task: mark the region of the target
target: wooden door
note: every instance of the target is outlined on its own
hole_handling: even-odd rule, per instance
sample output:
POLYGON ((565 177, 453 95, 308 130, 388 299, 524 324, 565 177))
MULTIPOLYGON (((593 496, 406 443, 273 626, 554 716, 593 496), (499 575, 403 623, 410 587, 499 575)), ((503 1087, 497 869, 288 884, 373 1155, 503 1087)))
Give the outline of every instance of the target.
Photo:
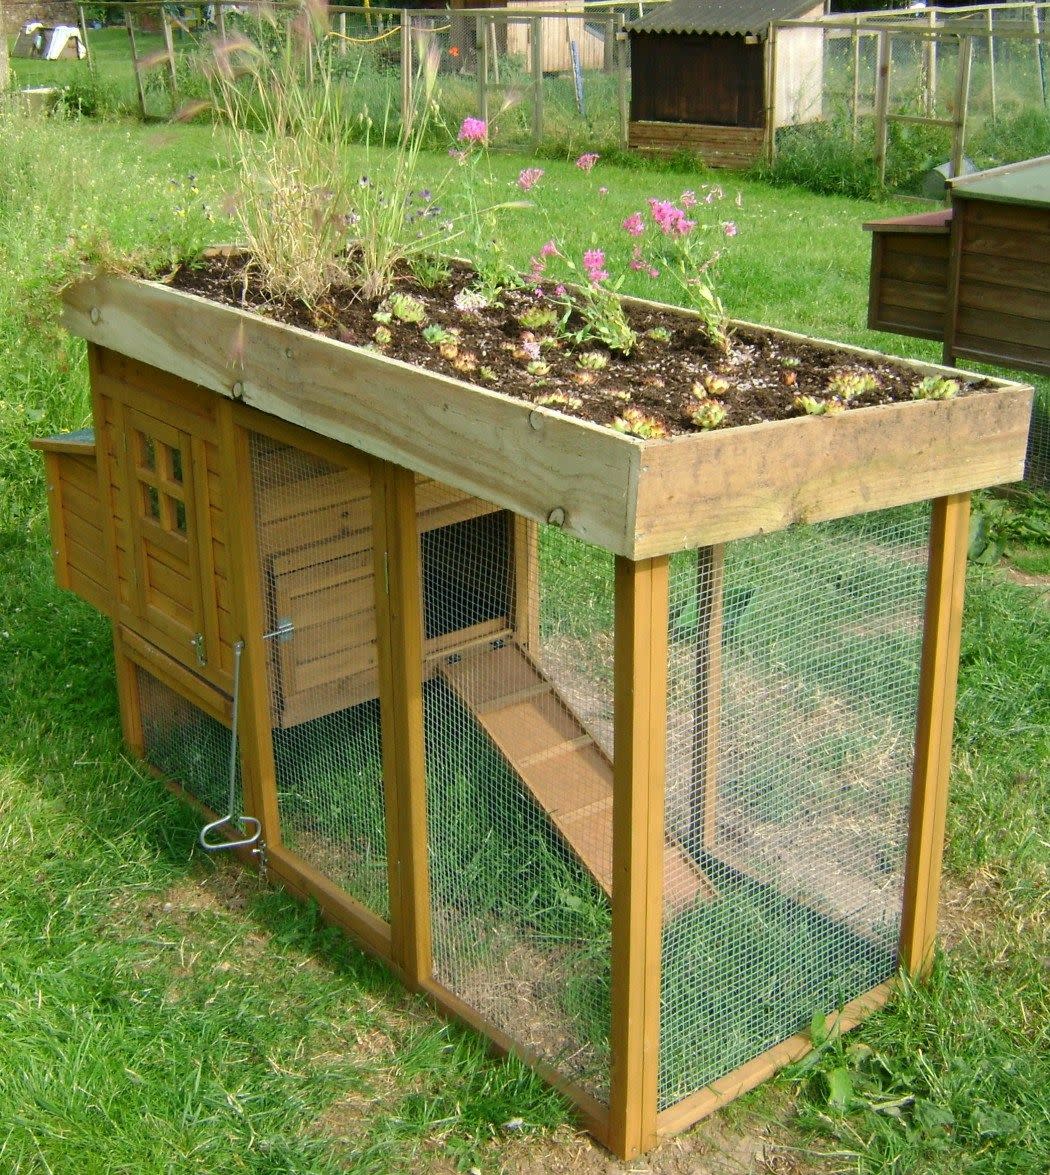
POLYGON ((124 472, 131 544, 135 566, 134 609, 140 634, 198 673, 212 680, 223 676, 220 670, 217 605, 210 582, 206 583, 200 557, 209 540, 200 521, 208 517, 200 499, 206 496, 206 470, 193 435, 169 423, 127 406, 124 410, 125 467, 124 472))

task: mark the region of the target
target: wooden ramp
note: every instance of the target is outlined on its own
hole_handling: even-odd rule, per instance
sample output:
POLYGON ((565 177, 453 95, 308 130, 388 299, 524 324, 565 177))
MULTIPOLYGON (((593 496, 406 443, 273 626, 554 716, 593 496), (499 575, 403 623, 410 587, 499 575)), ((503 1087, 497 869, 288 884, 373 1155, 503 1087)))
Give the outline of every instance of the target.
MULTIPOLYGON (((552 821, 563 838, 602 888, 612 896, 612 838, 613 768, 609 758, 586 731, 570 707, 522 649, 510 643, 500 648, 483 650, 440 668, 440 673, 552 821)), ((668 918, 714 894, 713 887, 676 841, 667 840, 664 853, 664 908, 668 918)))

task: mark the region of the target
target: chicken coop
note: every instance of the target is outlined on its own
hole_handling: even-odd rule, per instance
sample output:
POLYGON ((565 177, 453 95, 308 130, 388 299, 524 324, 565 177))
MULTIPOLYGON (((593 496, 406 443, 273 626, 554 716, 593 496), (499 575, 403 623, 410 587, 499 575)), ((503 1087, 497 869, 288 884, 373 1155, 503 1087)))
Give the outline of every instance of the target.
POLYGON ((844 1028, 887 999, 899 966, 921 971, 932 951, 967 529, 967 487, 1018 476, 1031 390, 1018 385, 956 402, 911 404, 649 444, 151 283, 103 277, 67 292, 66 322, 89 339, 94 429, 38 442, 46 463, 56 579, 112 618, 123 736, 142 761, 201 808, 210 848, 226 845, 323 911, 441 1009, 522 1056, 569 1097, 586 1127, 620 1155, 638 1154, 805 1053, 814 1012, 834 1013, 844 1028), (866 475, 877 446, 896 454, 866 475), (229 339, 241 357, 231 378, 229 339))
POLYGON ((682 151, 698 153, 709 167, 748 168, 766 153, 777 128, 821 117, 824 63, 823 30, 816 27, 780 27, 772 37, 773 21, 821 17, 825 8, 808 0, 749 0, 731 5, 720 0, 671 0, 626 25, 631 55, 631 88, 628 145, 645 153, 666 154, 682 151))

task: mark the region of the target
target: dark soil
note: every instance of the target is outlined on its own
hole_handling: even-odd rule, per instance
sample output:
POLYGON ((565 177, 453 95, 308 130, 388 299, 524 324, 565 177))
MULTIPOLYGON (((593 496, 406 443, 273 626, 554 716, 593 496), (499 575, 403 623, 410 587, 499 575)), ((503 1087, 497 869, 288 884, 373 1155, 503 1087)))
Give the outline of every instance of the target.
MULTIPOLYGON (((532 287, 503 290, 498 304, 479 310, 461 310, 454 305, 455 296, 471 285, 474 275, 466 265, 454 265, 447 280, 426 289, 407 274, 396 287, 425 304, 425 323, 406 323, 394 318, 386 325, 390 338, 376 345, 378 301, 362 299, 356 291, 335 289, 315 307, 268 296, 242 256, 216 255, 181 269, 170 279, 173 287, 323 334, 346 343, 374 348, 393 358, 607 426, 631 408, 672 434, 699 431, 687 415, 699 396, 716 399, 727 409, 722 428, 804 416, 796 397, 832 398, 828 381, 843 373, 866 373, 875 377, 876 387, 848 401, 848 410, 911 400, 919 376, 892 364, 839 353, 752 329, 737 328, 728 354, 709 343, 696 319, 652 307, 628 307, 628 319, 640 338, 628 357, 593 342, 572 343, 567 337, 584 326, 575 311, 563 328, 525 329, 518 316, 539 305, 564 308, 547 287, 539 296, 532 287), (459 332, 457 342, 442 351, 423 337, 423 326, 433 324, 459 332), (609 360, 601 370, 582 370, 577 362, 581 352, 599 352, 609 360), (549 371, 531 375, 526 366, 536 359, 537 349, 549 371), (653 331, 669 333, 669 338, 651 337, 653 331)), ((960 396, 992 386, 984 381, 960 381, 960 396)))

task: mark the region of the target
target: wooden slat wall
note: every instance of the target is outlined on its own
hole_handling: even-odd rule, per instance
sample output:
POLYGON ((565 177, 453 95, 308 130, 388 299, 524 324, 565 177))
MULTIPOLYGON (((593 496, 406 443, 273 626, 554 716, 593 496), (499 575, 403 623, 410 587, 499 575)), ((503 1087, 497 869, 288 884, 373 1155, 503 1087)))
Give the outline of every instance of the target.
POLYGON ((984 200, 956 199, 955 206, 958 239, 955 277, 957 305, 945 344, 951 355, 1015 365, 1029 371, 1050 373, 1050 209, 1002 204, 984 200))
POLYGON ((871 281, 869 293, 868 327, 874 329, 938 340, 944 337, 946 322, 950 237, 949 228, 940 232, 926 234, 873 230, 871 281))
POLYGON ((708 166, 735 169, 746 169, 761 157, 765 148, 765 135, 762 128, 718 126, 658 121, 630 121, 629 126, 629 144, 631 148, 648 154, 666 155, 681 151, 697 152, 708 166))

